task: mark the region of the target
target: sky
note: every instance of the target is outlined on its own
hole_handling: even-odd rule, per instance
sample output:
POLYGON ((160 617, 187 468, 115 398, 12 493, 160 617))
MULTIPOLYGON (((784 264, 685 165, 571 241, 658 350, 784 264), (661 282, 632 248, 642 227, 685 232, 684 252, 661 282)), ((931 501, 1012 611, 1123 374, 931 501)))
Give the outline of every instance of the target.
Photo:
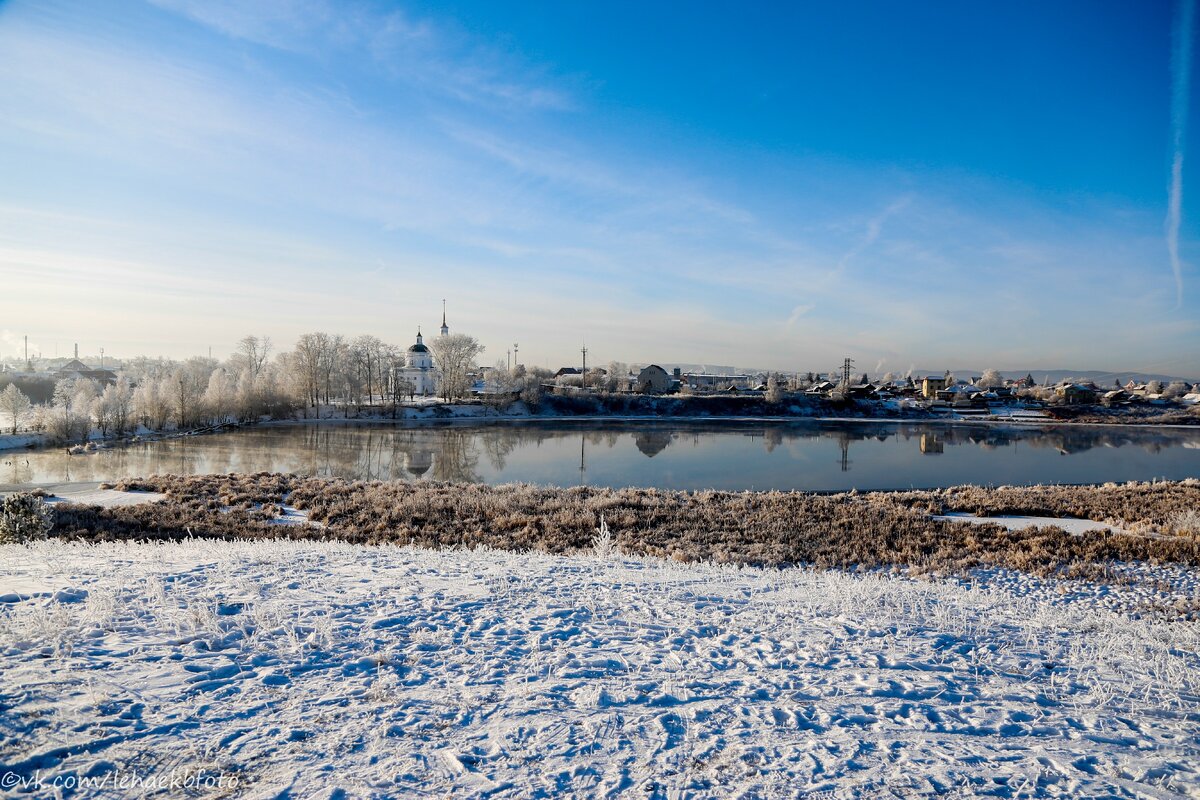
POLYGON ((403 346, 437 328, 445 298, 451 330, 478 337, 491 364, 518 343, 520 363, 550 367, 606 361, 725 364, 791 371, 829 371, 849 355, 863 371, 974 367, 1136 370, 1200 377, 1200 145, 1194 105, 1195 0, 1107 2, 550 2, 294 0, 177 0, 82 2, 0 0, 0 357, 17 355, 26 335, 34 352, 161 356, 227 355, 246 334, 269 335, 285 350, 305 331, 372 335, 403 346))

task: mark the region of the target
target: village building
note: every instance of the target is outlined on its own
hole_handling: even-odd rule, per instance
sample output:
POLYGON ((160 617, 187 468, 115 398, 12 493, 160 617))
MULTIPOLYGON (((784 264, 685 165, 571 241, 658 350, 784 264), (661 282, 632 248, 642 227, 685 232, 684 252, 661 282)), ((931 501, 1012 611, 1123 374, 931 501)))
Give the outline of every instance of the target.
POLYGON ((947 379, 943 376, 925 376, 921 382, 921 394, 924 398, 929 399, 935 398, 938 392, 947 388, 947 379))
MULTIPOLYGON (((394 371, 395 390, 397 394, 415 396, 433 396, 437 390, 440 376, 429 347, 425 344, 419 326, 416 341, 406 350, 404 366, 394 371)), ((450 335, 444 306, 440 336, 450 335)))
POLYGON ((54 371, 53 375, 56 380, 73 379, 88 379, 95 380, 103 385, 116 384, 117 376, 115 372, 105 369, 92 369, 77 358, 74 358, 58 369, 54 371))
POLYGON ((1068 404, 1088 404, 1095 403, 1097 398, 1096 389, 1079 384, 1067 384, 1055 388, 1056 395, 1068 404))
POLYGON ((639 373, 635 383, 635 391, 646 394, 663 394, 672 390, 673 382, 670 374, 660 366, 652 364, 643 368, 639 373))
POLYGON ((726 375, 703 372, 687 372, 677 376, 681 384, 685 384, 695 391, 699 392, 724 390, 731 387, 739 389, 748 389, 751 385, 751 379, 748 375, 740 374, 726 375))
POLYGON ((396 370, 395 377, 399 393, 418 396, 431 396, 437 391, 438 374, 434 364, 431 351, 424 343, 422 333, 418 330, 415 343, 409 347, 406 353, 404 366, 396 370))

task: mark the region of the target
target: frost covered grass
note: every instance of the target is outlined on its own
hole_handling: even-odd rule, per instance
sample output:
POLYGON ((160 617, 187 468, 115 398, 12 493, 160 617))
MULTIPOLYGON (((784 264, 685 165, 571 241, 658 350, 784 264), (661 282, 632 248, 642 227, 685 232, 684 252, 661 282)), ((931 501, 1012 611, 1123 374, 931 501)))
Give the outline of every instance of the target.
POLYGON ((675 559, 764 566, 807 565, 840 569, 894 567, 919 572, 962 574, 979 567, 1005 567, 1043 576, 1113 580, 1115 564, 1142 562, 1200 566, 1200 537, 1177 534, 1174 519, 1180 511, 1200 506, 1200 481, 1079 487, 982 488, 964 487, 935 491, 822 495, 799 492, 683 492, 648 489, 558 488, 529 486, 346 481, 265 474, 163 477, 125 481, 117 488, 164 493, 168 501, 125 508, 57 507, 56 533, 59 537, 88 539, 177 539, 188 535, 225 538, 333 538, 362 544, 414 544, 431 547, 474 546, 574 554, 590 550, 602 518, 612 547, 624 553, 675 559), (950 511, 1096 519, 1126 530, 1072 533, 1055 526, 1012 531, 998 525, 973 525, 930 517, 950 511), (322 527, 275 524, 285 503, 322 527))
POLYGON ((660 797, 919 796, 1200 796, 1200 626, 1159 619, 1134 619, 1097 608, 1088 597, 1064 598, 1050 581, 1012 575, 987 590, 944 581, 796 569, 776 570, 631 558, 285 541, 191 540, 167 544, 48 542, 0 547, 0 765, 20 776, 202 770, 236 776, 250 796, 660 797))

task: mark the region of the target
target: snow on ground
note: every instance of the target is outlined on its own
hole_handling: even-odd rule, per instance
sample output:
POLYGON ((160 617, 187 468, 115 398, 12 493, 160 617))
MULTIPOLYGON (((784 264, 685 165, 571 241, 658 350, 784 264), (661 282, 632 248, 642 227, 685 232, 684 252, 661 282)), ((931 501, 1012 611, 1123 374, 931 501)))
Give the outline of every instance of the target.
POLYGON ((1021 515, 980 516, 966 512, 951 512, 944 515, 931 515, 931 519, 949 522, 961 522, 975 524, 998 524, 1010 530, 1022 530, 1033 527, 1057 527, 1068 533, 1077 535, 1091 531, 1109 530, 1115 533, 1125 533, 1133 535, 1131 531, 1120 527, 1092 520, 1069 517, 1052 517, 1021 515))
POLYGON ((165 494, 143 491, 122 491, 111 489, 91 488, 86 485, 64 489, 58 488, 53 495, 46 498, 46 502, 51 504, 65 502, 91 506, 114 507, 136 505, 154 502, 166 498, 165 494))
MULTIPOLYGON (((43 434, 31 433, 25 433, 13 434, 9 433, 7 434, 0 434, 0 451, 24 449, 34 445, 44 444, 46 438, 43 434)), ((0 456, 1 459, 6 456, 0 456)))
MULTIPOLYGON (((0 778, 18 795, 14 781, 62 783, 206 775, 226 783, 196 794, 262 797, 495 797, 614 796, 643 797, 1060 797, 1200 797, 1200 627, 1191 623, 1131 618, 1100 609, 1085 592, 1066 599, 1051 588, 1018 595, 1001 582, 991 589, 870 574, 755 569, 483 551, 437 551, 310 542, 189 541, 164 544, 39 544, 0 547, 0 778)), ((92 787, 89 796, 121 797, 129 792, 92 787)))

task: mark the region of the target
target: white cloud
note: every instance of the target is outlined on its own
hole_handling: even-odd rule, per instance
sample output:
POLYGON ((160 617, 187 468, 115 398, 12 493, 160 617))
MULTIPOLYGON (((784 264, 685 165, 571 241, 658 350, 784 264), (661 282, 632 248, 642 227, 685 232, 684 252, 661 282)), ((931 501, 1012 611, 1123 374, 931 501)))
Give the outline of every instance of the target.
POLYGON ((1184 145, 1188 108, 1192 40, 1194 24, 1194 0, 1181 0, 1180 15, 1173 32, 1173 44, 1171 61, 1172 77, 1171 116, 1172 138, 1172 165, 1166 224, 1166 240, 1170 264, 1175 281, 1176 308, 1182 307, 1183 298, 1183 267, 1179 253, 1179 235, 1182 217, 1182 209, 1184 145))

